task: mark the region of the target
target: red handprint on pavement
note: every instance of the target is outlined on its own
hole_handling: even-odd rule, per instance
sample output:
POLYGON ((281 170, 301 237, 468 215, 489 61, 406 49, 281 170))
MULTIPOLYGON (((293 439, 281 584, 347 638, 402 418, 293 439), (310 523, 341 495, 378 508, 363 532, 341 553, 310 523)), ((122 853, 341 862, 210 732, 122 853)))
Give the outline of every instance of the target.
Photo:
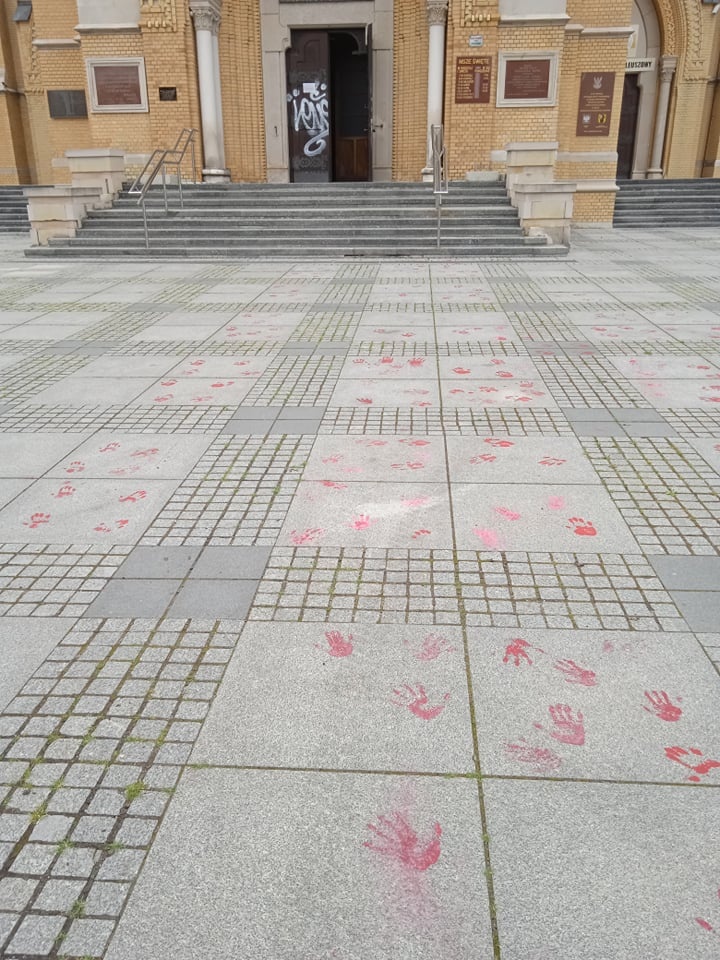
POLYGON ((113 452, 120 448, 121 444, 118 442, 111 442, 99 450, 100 453, 113 452))
POLYGON ((378 815, 377 824, 369 823, 368 828, 374 835, 374 840, 364 841, 363 846, 396 860, 405 867, 417 871, 425 871, 439 860, 441 849, 440 839, 443 831, 436 821, 432 827, 432 837, 428 840, 421 840, 402 814, 395 812, 388 816, 378 815))
POLYGON ((364 397, 357 398, 358 402, 367 405, 371 405, 374 401, 370 398, 365 397, 364 397))
POLYGON ((509 663, 512 659, 514 666, 520 666, 521 661, 526 661, 528 665, 532 665, 533 661, 527 651, 532 648, 540 653, 544 653, 543 649, 535 647, 523 638, 514 638, 506 647, 503 659, 503 663, 509 663))
POLYGON ((406 438, 401 440, 398 442, 418 447, 422 447, 430 445, 431 441, 426 440, 422 439, 414 439, 406 438))
POLYGON ((411 536, 412 540, 417 540, 423 537, 431 534, 431 530, 425 528, 421 528, 414 531, 411 536))
POLYGON ((83 471, 87 468, 84 462, 76 460, 71 462, 65 469, 65 472, 71 474, 84 472, 83 471))
POLYGON ((425 362, 425 358, 417 357, 415 358, 411 358, 408 362, 410 367, 421 367, 425 362))
POLYGON ((319 649, 333 657, 338 658, 343 658, 351 655, 353 651, 353 636, 349 633, 346 639, 338 630, 325 631, 325 637, 327 641, 327 648, 321 644, 315 644, 315 648, 319 649))
POLYGON ((23 521, 23 525, 31 529, 35 529, 44 524, 48 523, 51 519, 51 515, 43 513, 33 513, 29 519, 30 520, 23 521))
POLYGON ((471 369, 460 367, 453 368, 453 372, 459 375, 468 375, 471 373, 471 369))
POLYGON ((295 545, 303 545, 314 542, 316 540, 324 534, 324 529, 318 528, 308 528, 303 531, 292 530, 290 534, 290 540, 295 545))
MULTIPOLYGON (((552 737, 559 742, 580 746, 585 743, 585 731, 583 721, 583 715, 579 710, 575 716, 571 707, 565 703, 549 706, 550 717, 555 727, 546 731, 552 737)), ((539 723, 534 723, 535 727, 542 730, 546 729, 539 723)))
POLYGON ((69 483, 64 483, 59 489, 56 493, 52 494, 53 498, 59 499, 71 496, 76 492, 76 488, 69 483))
POLYGON ((342 483, 334 481, 326 480, 317 481, 323 486, 337 491, 341 491, 347 489, 347 484, 342 483))
POLYGON ((131 457, 140 458, 151 458, 159 453, 159 448, 147 448, 149 449, 134 451, 131 455, 131 457))
POLYGON ((472 464, 485 463, 489 463, 497 461, 497 456, 490 454, 482 454, 474 457, 470 458, 469 462, 472 464))
POLYGON ((579 684, 585 686, 593 686, 597 685, 596 675, 592 670, 582 667, 572 660, 567 659, 558 661, 554 664, 554 668, 564 674, 564 678, 568 683, 579 684))
POLYGON ((701 762, 692 763, 687 761, 700 757, 704 757, 703 752, 696 748, 690 748, 686 749, 678 746, 674 746, 665 748, 665 753, 668 759, 680 764, 693 772, 687 779, 692 782, 700 782, 701 778, 706 775, 712 770, 720 767, 720 761, 710 759, 706 759, 701 762))
POLYGON ((361 514, 355 517, 346 525, 353 529, 359 531, 365 530, 378 522, 376 519, 372 519, 367 515, 361 514))
POLYGON ((566 459, 547 456, 538 461, 540 465, 547 466, 554 466, 561 465, 567 462, 566 459))
POLYGON ((556 510, 560 510, 564 508, 565 504, 564 498, 560 496, 549 496, 547 502, 549 509, 556 510))
POLYGON ((233 386, 235 381, 229 380, 227 381, 217 381, 210 384, 211 388, 223 388, 233 386))
POLYGON ((548 748, 532 746, 523 738, 519 738, 519 743, 506 743, 505 749, 508 756, 512 759, 524 763, 530 764, 537 772, 544 773, 558 769, 562 764, 562 758, 548 748))
POLYGON ((496 376, 500 378, 507 379, 514 378, 514 375, 509 371, 496 371, 496 376))
POLYGON ((142 489, 131 494, 119 498, 119 503, 135 503, 146 498, 148 493, 142 489))
POLYGON ((581 536, 597 536, 597 531, 593 523, 582 518, 574 517, 570 517, 568 523, 568 529, 572 529, 575 534, 581 536))
POLYGON ((401 498, 401 505, 407 508, 419 508, 428 505, 430 502, 430 498, 426 496, 416 496, 418 497, 401 498))
POLYGON ((494 509, 497 514, 510 521, 515 521, 521 519, 521 514, 518 513, 505 506, 495 507, 494 509))
MULTIPOLYGON (((456 652, 457 648, 451 644, 449 640, 437 634, 430 634, 424 638, 419 648, 411 651, 414 659, 421 661, 428 661, 435 660, 444 653, 449 653, 456 652)), ((404 642, 406 646, 410 647, 410 642, 406 639, 404 642)))
POLYGON ((502 448, 508 448, 514 446, 514 441, 506 440, 498 438, 491 437, 485 439, 484 442, 489 445, 502 448))
POLYGON ((446 693, 442 698, 442 702, 434 707, 430 705, 429 698, 423 685, 419 683, 414 686, 405 683, 400 687, 393 690, 394 698, 390 701, 395 705, 407 708, 413 715, 425 720, 432 720, 441 714, 445 708, 446 703, 450 698, 450 694, 446 693))
POLYGON ((162 403, 167 402, 173 398, 174 394, 168 394, 166 395, 160 395, 153 398, 154 403, 162 403))
POLYGON ((671 722, 678 721, 682 715, 682 709, 678 706, 672 703, 668 695, 665 691, 645 691, 645 697, 648 701, 650 705, 643 705, 643 709, 662 720, 671 722))

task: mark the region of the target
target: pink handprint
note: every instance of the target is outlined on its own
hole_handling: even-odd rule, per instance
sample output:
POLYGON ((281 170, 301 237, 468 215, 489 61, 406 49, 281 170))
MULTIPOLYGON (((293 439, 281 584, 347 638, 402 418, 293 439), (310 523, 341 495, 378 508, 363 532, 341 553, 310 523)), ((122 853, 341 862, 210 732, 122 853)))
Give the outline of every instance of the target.
POLYGON ((514 446, 514 441, 506 440, 498 438, 491 437, 485 439, 484 442, 489 445, 502 448, 508 448, 514 446))
POLYGON ((475 527, 472 532, 482 541, 484 545, 491 549, 499 549, 501 541, 497 533, 493 530, 475 527))
POLYGON ((378 815, 377 824, 369 823, 368 828, 377 840, 363 842, 363 846, 396 860, 405 867, 418 871, 425 871, 439 860, 441 850, 440 839, 443 831, 436 821, 432 828, 432 836, 429 840, 421 841, 416 832, 401 813, 395 812, 388 816, 378 815))
MULTIPOLYGON (((569 704, 558 704, 548 707, 554 728, 547 731, 555 740, 563 743, 580 746, 585 743, 585 733, 582 714, 579 710, 575 716, 569 704)), ((533 725, 539 729, 545 729, 539 722, 533 725)))
POLYGON ((303 531, 292 530, 290 534, 290 540, 295 545, 303 545, 314 542, 317 539, 324 533, 324 530, 320 528, 308 528, 303 531))
POLYGON ((556 510, 560 510, 564 508, 565 504, 564 498, 560 496, 549 496, 547 502, 549 509, 556 510))
POLYGON ((153 398, 154 403, 162 403, 167 402, 173 398, 173 394, 168 394, 166 395, 160 395, 153 398))
POLYGON ((343 658, 351 655, 353 651, 353 636, 349 633, 346 639, 339 631, 332 630, 325 632, 325 637, 327 641, 327 648, 320 644, 315 644, 315 648, 319 649, 333 657, 338 658, 343 658))
POLYGON ((51 519, 51 515, 43 513, 33 513, 29 519, 30 520, 23 521, 23 525, 31 529, 35 529, 44 524, 48 523, 51 519))
POLYGON ((684 758, 694 759, 697 757, 703 757, 702 752, 696 748, 689 748, 687 749, 677 746, 665 748, 665 753, 667 758, 682 765, 694 773, 687 779, 692 782, 700 782, 701 778, 713 769, 720 768, 720 762, 712 759, 707 759, 697 763, 689 763, 684 758))
POLYGON ((442 698, 442 702, 436 706, 429 706, 429 698, 423 685, 418 683, 414 687, 408 684, 404 684, 399 688, 392 690, 395 697, 391 702, 396 705, 407 708, 413 715, 425 720, 431 720, 440 715, 445 708, 445 704, 450 698, 450 694, 446 693, 442 698))
POLYGON ((414 540, 420 539, 421 537, 426 536, 431 534, 431 530, 425 528, 421 528, 416 530, 412 533, 411 538, 414 540))
POLYGON ((416 496, 418 497, 401 498, 401 505, 407 508, 419 508, 428 505, 430 501, 430 498, 426 496, 416 496))
POLYGON ((70 474, 79 473, 83 472, 86 468, 84 462, 76 460, 71 462, 65 470, 65 472, 70 474))
POLYGON ((133 493, 119 498, 119 503, 135 503, 146 498, 147 496, 147 492, 143 490, 138 490, 133 493))
POLYGON ((665 691, 645 691, 645 696, 651 706, 643 705, 643 709, 662 720, 672 722, 678 721, 682 715, 682 709, 674 704, 673 704, 668 695, 665 691))
POLYGON ((371 519, 368 515, 363 514, 355 516, 348 525, 351 528, 358 531, 365 530, 378 522, 376 519, 371 519))
POLYGON ((130 455, 133 457, 144 459, 152 458, 159 453, 159 448, 147 448, 149 449, 135 451, 130 455))
POLYGON ((533 649, 540 653, 544 653, 543 649, 535 647, 523 638, 514 638, 506 647, 503 659, 503 663, 510 663, 511 658, 515 666, 520 666, 522 660, 528 663, 531 666, 533 662, 527 651, 533 649))
MULTIPOLYGON (((450 653, 454 652, 458 649, 453 646, 449 640, 437 634, 430 634, 424 638, 420 647, 412 652, 414 659, 421 661, 428 661, 435 660, 444 653, 450 653)), ((405 640, 405 645, 409 647, 410 645, 409 641, 405 640)))
POLYGON ((596 675, 592 670, 582 667, 572 660, 567 659, 557 661, 554 665, 555 669, 564 674, 564 678, 568 683, 579 684, 585 686, 595 686, 597 683, 596 675))
POLYGON ((99 450, 100 453, 113 452, 120 448, 121 444, 118 442, 111 442, 99 450))
POLYGON ((532 746, 523 738, 519 738, 519 743, 506 743, 505 748, 506 752, 509 757, 520 762, 530 764, 538 773, 548 772, 558 769, 562 763, 562 758, 548 748, 532 746))
POLYGON ((322 480, 318 482, 323 486, 335 490, 339 491, 347 489, 347 484, 329 480, 322 480))
POLYGON ((367 405, 371 405, 374 401, 370 398, 365 397, 364 397, 357 398, 358 402, 367 405))
POLYGON ((504 518, 510 521, 516 521, 520 519, 521 515, 507 507, 503 506, 499 507, 494 507, 495 512, 504 518))
POLYGON ((411 358, 408 362, 410 367, 421 367, 425 362, 425 358, 417 357, 415 358, 411 358))
POLYGON ((540 465, 547 466, 554 466, 561 465, 567 462, 566 459, 547 456, 538 461, 540 465))
POLYGON ((491 463, 497 461, 497 456, 487 453, 470 458, 469 462, 472 464, 487 463, 491 463))
POLYGON ((69 483, 64 483, 59 489, 56 493, 51 495, 55 498, 59 499, 71 496, 76 492, 76 488, 69 483))

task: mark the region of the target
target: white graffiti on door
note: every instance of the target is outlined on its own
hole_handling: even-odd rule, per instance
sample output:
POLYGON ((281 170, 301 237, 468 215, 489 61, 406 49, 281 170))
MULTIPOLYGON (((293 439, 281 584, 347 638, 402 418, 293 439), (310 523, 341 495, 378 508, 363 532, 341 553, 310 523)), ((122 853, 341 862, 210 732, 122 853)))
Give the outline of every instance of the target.
POLYGON ((294 88, 291 94, 287 93, 287 101, 293 105, 293 123, 295 131, 299 132, 302 127, 310 136, 304 146, 304 154, 309 157, 317 156, 326 149, 329 135, 329 107, 326 82, 318 83, 303 83, 303 89, 294 88))

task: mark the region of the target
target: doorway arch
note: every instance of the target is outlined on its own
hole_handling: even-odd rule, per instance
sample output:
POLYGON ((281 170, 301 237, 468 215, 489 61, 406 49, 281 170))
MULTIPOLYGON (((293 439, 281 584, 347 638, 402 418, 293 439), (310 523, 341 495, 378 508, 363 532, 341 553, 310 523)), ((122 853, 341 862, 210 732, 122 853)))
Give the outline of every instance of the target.
POLYGON ((656 123, 660 66, 663 49, 663 38, 660 19, 652 0, 633 0, 631 23, 635 28, 628 45, 628 69, 625 76, 618 145, 618 179, 646 179, 649 170, 653 137, 656 123), (647 61, 651 61, 652 65, 648 70, 647 61), (630 66, 634 62, 638 66, 630 66))

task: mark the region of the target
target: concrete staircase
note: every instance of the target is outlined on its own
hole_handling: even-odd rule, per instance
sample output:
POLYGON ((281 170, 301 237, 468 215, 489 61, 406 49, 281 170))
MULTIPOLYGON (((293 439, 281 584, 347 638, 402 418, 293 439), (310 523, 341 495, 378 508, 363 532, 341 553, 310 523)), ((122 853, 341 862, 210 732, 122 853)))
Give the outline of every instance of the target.
POLYGON ((0 234, 14 234, 27 232, 31 229, 27 214, 27 202, 24 196, 22 187, 8 186, 0 186, 0 234))
POLYGON ((720 225, 720 179, 699 179, 671 180, 632 180, 618 181, 619 190, 616 200, 614 219, 614 227, 710 227, 720 225))
POLYGON ((26 252, 32 256, 120 257, 201 257, 205 258, 369 256, 516 257, 565 255, 567 248, 547 244, 544 239, 523 237, 515 209, 510 206, 503 183, 457 183, 450 184, 450 194, 443 199, 441 246, 438 251, 434 198, 429 184, 398 183, 346 184, 207 184, 184 186, 184 209, 180 209, 176 187, 170 187, 171 213, 165 216, 161 188, 151 188, 147 201, 151 250, 146 251, 141 210, 136 199, 123 192, 111 209, 93 211, 75 238, 53 240, 48 247, 32 247, 26 252))

